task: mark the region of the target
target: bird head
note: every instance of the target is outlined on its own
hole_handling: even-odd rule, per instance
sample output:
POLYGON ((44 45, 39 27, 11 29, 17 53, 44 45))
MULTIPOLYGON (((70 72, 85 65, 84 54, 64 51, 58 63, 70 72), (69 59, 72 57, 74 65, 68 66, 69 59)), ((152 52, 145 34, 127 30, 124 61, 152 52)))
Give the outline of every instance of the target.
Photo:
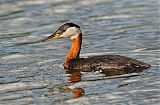
POLYGON ((80 26, 76 24, 72 23, 66 23, 62 25, 57 31, 41 41, 44 42, 56 39, 61 38, 70 37, 72 39, 76 37, 81 33, 80 26))

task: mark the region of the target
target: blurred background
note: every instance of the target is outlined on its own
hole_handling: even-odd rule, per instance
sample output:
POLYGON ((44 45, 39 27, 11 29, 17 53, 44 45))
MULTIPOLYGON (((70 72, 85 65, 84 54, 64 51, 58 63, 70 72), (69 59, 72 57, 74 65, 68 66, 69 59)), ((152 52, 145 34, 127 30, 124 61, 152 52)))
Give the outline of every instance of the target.
POLYGON ((114 104, 135 104, 148 105, 160 103, 160 55, 159 51, 160 39, 160 4, 159 0, 0 0, 0 105, 6 104, 7 105, 14 105, 29 104, 34 105, 41 104, 39 105, 59 104, 63 105, 70 104, 102 104, 107 105, 114 104), (83 32, 83 43, 81 52, 81 56, 87 56, 105 54, 118 54, 128 56, 143 61, 152 65, 152 68, 142 72, 119 76, 111 76, 107 77, 106 75, 97 72, 83 73, 66 73, 63 68, 63 60, 70 47, 70 39, 63 39, 51 41, 47 43, 41 43, 40 40, 53 33, 65 22, 72 22, 80 25, 83 32), (77 81, 72 81, 72 77, 76 77, 78 76, 77 81), (75 95, 77 92, 82 93, 82 97, 75 95))

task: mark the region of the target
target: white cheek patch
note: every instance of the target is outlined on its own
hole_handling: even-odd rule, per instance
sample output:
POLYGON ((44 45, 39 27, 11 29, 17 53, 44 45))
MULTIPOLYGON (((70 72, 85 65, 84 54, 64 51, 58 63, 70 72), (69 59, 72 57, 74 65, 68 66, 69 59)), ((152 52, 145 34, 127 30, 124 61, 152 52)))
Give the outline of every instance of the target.
POLYGON ((71 37, 72 40, 72 37, 79 35, 80 31, 80 29, 75 27, 71 27, 67 29, 61 36, 62 37, 71 37))

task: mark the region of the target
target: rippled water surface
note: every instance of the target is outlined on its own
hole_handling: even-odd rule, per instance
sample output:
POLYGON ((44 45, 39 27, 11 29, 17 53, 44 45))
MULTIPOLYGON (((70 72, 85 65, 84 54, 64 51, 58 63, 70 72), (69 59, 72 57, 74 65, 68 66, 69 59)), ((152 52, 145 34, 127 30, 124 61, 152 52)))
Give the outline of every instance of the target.
POLYGON ((160 23, 159 12, 160 3, 156 0, 0 0, 0 105, 19 105, 23 104, 40 105, 60 104, 63 105, 70 104, 74 105, 82 104, 86 105, 91 104, 101 105, 112 104, 141 105, 152 104, 156 105, 160 104, 160 53, 159 44, 160 32, 159 28, 160 23), (142 72, 138 73, 127 74, 119 76, 107 76, 104 74, 97 72, 66 72, 63 68, 63 61, 67 52, 70 47, 70 39, 62 39, 44 43, 38 41, 52 33, 61 25, 66 22, 73 22, 80 25, 83 32, 83 43, 81 52, 81 56, 87 56, 105 54, 118 54, 128 56, 148 63, 152 65, 151 68, 142 72))

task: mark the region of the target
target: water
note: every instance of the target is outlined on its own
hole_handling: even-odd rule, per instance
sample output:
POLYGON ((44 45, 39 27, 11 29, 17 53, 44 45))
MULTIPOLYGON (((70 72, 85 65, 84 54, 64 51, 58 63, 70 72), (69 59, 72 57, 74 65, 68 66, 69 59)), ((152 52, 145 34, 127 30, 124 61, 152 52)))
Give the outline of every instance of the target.
POLYGON ((152 104, 156 105, 160 104, 160 67, 159 40, 160 36, 159 1, 157 0, 78 0, 34 0, 0 0, 0 105, 15 105, 28 104, 33 105, 68 104, 82 104, 86 105, 97 104, 105 105, 116 104, 150 105, 152 104), (63 68, 63 60, 70 47, 70 43, 69 39, 63 39, 52 41, 48 43, 41 43, 38 41, 54 32, 58 27, 65 22, 73 22, 79 24, 82 29, 84 38, 82 47, 81 56, 86 56, 106 54, 119 54, 135 58, 148 63, 152 65, 152 68, 139 73, 135 73, 118 76, 107 76, 98 72, 81 73, 79 72, 66 72, 63 68))

